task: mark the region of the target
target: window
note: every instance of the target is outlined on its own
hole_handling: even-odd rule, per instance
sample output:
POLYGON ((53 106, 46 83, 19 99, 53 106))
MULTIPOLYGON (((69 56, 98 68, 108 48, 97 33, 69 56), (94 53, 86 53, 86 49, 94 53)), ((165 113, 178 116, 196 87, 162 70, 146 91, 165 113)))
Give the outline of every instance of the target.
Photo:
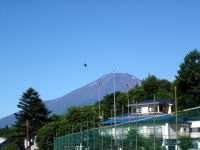
POLYGON ((155 107, 153 106, 151 106, 148 108, 149 112, 154 112, 155 111, 155 107))
POLYGON ((137 107, 137 113, 141 113, 142 111, 140 106, 138 109, 137 107))
POLYGON ((184 127, 183 130, 185 132, 187 132, 187 128, 184 127))
POLYGON ((191 132, 200 132, 200 128, 191 128, 191 132))
POLYGON ((162 105, 159 105, 159 110, 162 112, 164 109, 162 105))

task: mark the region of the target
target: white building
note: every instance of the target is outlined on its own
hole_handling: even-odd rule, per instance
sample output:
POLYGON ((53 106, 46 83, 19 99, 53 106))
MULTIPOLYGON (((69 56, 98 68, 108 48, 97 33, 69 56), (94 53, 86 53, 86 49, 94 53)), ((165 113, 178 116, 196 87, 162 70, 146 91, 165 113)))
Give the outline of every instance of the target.
MULTIPOLYGON (((149 139, 148 138, 155 133, 156 137, 162 139, 162 146, 169 150, 180 150, 180 147, 176 147, 176 140, 182 136, 187 136, 191 138, 193 142, 193 146, 191 150, 200 150, 200 115, 199 113, 199 117, 189 117, 183 113, 178 113, 176 122, 176 115, 172 112, 172 108, 174 105, 174 103, 167 100, 147 100, 132 104, 129 105, 131 112, 130 114, 122 117, 111 118, 111 120, 105 121, 101 123, 105 125, 113 124, 116 122, 119 126, 123 123, 125 124, 130 121, 133 125, 136 121, 140 124, 137 128, 138 133, 145 138, 149 139), (178 134, 178 138, 177 137, 178 134)), ((121 138, 123 133, 125 139, 129 131, 130 131, 129 127, 125 129, 116 128, 113 125, 113 128, 105 129, 102 134, 107 134, 111 135, 117 139, 121 138)), ((200 113, 200 108, 199 108, 198 107, 200 113)))
POLYGON ((174 102, 173 102, 166 100, 145 100, 143 101, 131 104, 128 106, 131 110, 132 115, 153 115, 155 112, 155 116, 156 115, 171 114, 172 112, 172 107, 174 106, 174 102))
POLYGON ((8 138, 0 137, 0 148, 6 143, 7 139, 8 138))
POLYGON ((33 139, 30 139, 30 143, 29 141, 26 140, 28 139, 24 139, 24 147, 25 149, 29 147, 30 147, 31 150, 38 150, 38 147, 36 141, 36 136, 33 141, 33 139))

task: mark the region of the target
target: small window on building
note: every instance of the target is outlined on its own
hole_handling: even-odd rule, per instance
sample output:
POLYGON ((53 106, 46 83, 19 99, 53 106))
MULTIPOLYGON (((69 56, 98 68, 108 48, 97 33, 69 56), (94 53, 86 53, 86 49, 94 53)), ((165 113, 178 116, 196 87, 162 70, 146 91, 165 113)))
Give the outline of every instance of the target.
POLYGON ((200 128, 191 128, 192 130, 192 132, 200 132, 200 128))
POLYGON ((159 108, 160 111, 162 112, 164 110, 162 105, 160 105, 159 108))
POLYGON ((185 133, 186 131, 187 133, 187 128, 183 128, 185 133))
POLYGON ((141 113, 142 112, 141 108, 137 108, 137 113, 141 113))
POLYGON ((154 112, 155 110, 154 106, 151 106, 148 108, 149 112, 154 112))
POLYGON ((132 113, 136 113, 136 108, 132 108, 132 113))

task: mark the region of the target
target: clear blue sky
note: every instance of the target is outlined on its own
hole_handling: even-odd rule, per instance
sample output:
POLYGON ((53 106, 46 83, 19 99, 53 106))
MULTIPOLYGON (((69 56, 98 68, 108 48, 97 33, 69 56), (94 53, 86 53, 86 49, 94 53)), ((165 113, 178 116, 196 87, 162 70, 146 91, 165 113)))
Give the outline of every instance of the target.
POLYGON ((61 96, 87 83, 96 79, 104 74, 112 71, 130 73, 143 80, 149 73, 155 75, 160 78, 164 78, 173 81, 181 63, 185 55, 191 50, 195 48, 200 49, 200 0, 112 0, 1 0, 0 3, 0 102, 0 118, 10 114, 18 110, 16 106, 21 95, 27 88, 32 87, 39 91, 42 99, 47 100, 53 99, 61 96), (82 63, 88 63, 88 68, 83 68, 82 63))

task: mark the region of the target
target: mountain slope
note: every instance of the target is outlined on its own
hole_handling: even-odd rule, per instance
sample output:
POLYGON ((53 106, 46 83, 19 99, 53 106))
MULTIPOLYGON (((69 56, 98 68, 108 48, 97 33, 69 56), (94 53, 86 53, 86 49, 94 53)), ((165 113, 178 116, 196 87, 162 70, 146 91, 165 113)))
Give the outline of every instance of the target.
MULTIPOLYGON (((53 100, 45 101, 44 102, 48 109, 52 111, 52 113, 56 114, 61 115, 67 112, 67 108, 71 107, 72 106, 78 106, 88 104, 93 104, 98 101, 98 100, 99 82, 100 84, 101 98, 108 94, 113 93, 113 74, 111 73, 103 76, 95 81, 92 82, 86 85, 67 94, 59 98, 53 100)), ((139 79, 132 75, 125 73, 116 73, 114 74, 115 80, 115 85, 116 91, 119 91, 124 92, 128 90, 124 87, 127 83, 129 85, 129 89, 134 87, 136 85, 140 85, 141 81, 139 79)), ((11 115, 0 120, 0 127, 5 126, 6 124, 10 125, 14 123, 15 119, 14 115, 11 115)))

